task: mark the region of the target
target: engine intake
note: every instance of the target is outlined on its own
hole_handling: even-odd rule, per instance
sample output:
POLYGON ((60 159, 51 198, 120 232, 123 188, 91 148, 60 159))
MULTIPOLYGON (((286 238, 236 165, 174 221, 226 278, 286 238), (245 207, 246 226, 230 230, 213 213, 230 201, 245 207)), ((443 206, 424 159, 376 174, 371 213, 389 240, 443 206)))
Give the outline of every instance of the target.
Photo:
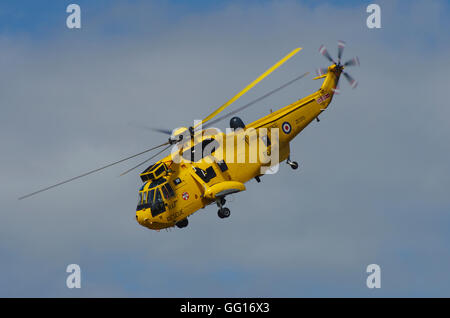
POLYGON ((236 117, 232 117, 230 120, 230 128, 235 129, 236 129, 240 128, 245 129, 245 125, 241 119, 242 118, 236 117))

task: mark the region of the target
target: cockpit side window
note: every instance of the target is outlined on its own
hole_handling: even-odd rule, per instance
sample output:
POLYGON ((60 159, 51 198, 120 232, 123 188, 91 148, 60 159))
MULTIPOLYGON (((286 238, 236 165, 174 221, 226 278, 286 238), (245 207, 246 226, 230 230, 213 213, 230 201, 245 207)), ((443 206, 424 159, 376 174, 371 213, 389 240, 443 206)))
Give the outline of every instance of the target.
POLYGON ((175 194, 172 188, 169 184, 168 182, 161 187, 161 189, 163 193, 164 198, 167 199, 171 198, 171 197, 175 196, 175 194))
POLYGON ((159 189, 155 189, 155 196, 153 204, 151 208, 151 213, 153 217, 154 217, 164 212, 165 210, 165 206, 164 202, 162 198, 161 192, 159 189))
POLYGON ((148 192, 148 197, 146 203, 151 204, 153 203, 154 191, 155 191, 153 188, 152 190, 148 192))
POLYGON ((169 198, 175 196, 175 194, 172 188, 169 184, 169 183, 165 184, 164 187, 166 187, 169 194, 169 198))
POLYGON ((143 192, 143 196, 142 201, 144 204, 147 202, 147 193, 149 192, 143 192))
POLYGON ((161 187, 162 192, 165 199, 168 199, 169 197, 168 191, 167 190, 165 186, 165 185, 161 187))
POLYGON ((137 209, 138 210, 144 209, 151 208, 154 200, 153 196, 154 198, 155 189, 151 189, 150 191, 139 192, 138 204, 137 209))
POLYGON ((209 183, 211 179, 212 179, 217 176, 212 166, 209 166, 205 171, 202 169, 195 167, 194 169, 196 173, 204 182, 209 183))

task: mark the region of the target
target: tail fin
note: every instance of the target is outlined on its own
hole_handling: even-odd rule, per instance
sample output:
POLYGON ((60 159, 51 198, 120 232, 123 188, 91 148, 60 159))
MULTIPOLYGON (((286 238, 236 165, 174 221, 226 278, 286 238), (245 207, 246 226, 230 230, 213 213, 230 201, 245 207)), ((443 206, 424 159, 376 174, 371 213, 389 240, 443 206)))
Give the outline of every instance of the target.
POLYGON ((321 90, 334 92, 334 91, 337 86, 339 80, 340 74, 339 69, 334 70, 337 66, 335 64, 330 66, 326 69, 325 73, 324 71, 325 69, 321 69, 322 74, 320 74, 320 72, 318 77, 314 78, 315 80, 318 79, 325 78, 325 79, 322 84, 321 89, 321 90))

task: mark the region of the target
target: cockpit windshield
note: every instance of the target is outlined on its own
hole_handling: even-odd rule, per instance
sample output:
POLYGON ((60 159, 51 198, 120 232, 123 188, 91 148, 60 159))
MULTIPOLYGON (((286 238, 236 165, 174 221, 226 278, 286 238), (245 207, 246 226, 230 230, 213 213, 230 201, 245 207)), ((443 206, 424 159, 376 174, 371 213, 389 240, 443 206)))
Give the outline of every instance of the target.
POLYGON ((164 212, 165 210, 165 205, 161 195, 161 193, 159 189, 156 189, 154 200, 152 204, 151 212, 153 217, 154 217, 164 212))
POLYGON ((174 191, 165 178, 160 178, 155 180, 148 186, 147 190, 144 190, 145 186, 142 188, 142 192, 139 193, 139 198, 137 210, 140 210, 150 208, 152 216, 154 217, 164 212, 165 212, 167 203, 164 202, 175 196, 174 191))
POLYGON ((153 189, 148 192, 146 193, 148 193, 148 197, 146 203, 150 204, 150 207, 153 203, 154 198, 154 194, 155 190, 153 189))

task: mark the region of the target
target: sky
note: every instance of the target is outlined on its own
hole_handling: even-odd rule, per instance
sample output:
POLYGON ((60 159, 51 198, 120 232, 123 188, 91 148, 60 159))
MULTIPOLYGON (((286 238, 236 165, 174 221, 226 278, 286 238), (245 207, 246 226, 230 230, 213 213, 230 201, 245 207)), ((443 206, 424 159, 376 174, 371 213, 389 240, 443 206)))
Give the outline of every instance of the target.
MULTIPOLYGON (((366 25, 368 1, 173 1, 0 1, 0 147, 0 297, 449 297, 450 183, 450 113, 447 100, 450 44, 449 5, 446 1, 377 1, 381 8, 382 29, 369 29, 366 25), (200 119, 222 104, 296 46, 304 49, 239 100, 231 109, 237 108, 305 72, 328 65, 317 49, 323 43, 335 57, 338 39, 347 42, 343 58, 358 56, 362 66, 348 70, 360 83, 354 91, 342 80, 340 93, 318 122, 313 122, 291 144, 291 158, 301 163, 295 172, 283 163, 277 174, 263 177, 261 183, 249 181, 246 192, 234 195, 226 202, 232 213, 229 219, 219 219, 213 205, 192 215, 187 228, 156 232, 139 226, 135 219, 137 192, 141 185, 137 170, 119 178, 119 174, 143 159, 136 159, 25 200, 16 200, 22 195, 164 142, 166 137, 141 128, 146 125, 171 129, 200 119), (65 25, 67 5, 73 2, 81 6, 82 29, 70 31, 65 25), (81 289, 66 288, 66 266, 78 263, 82 272, 81 289), (381 289, 366 288, 367 265, 378 264, 381 269, 381 289)), ((239 116, 247 123, 311 93, 321 85, 311 75, 243 112, 239 116)))

